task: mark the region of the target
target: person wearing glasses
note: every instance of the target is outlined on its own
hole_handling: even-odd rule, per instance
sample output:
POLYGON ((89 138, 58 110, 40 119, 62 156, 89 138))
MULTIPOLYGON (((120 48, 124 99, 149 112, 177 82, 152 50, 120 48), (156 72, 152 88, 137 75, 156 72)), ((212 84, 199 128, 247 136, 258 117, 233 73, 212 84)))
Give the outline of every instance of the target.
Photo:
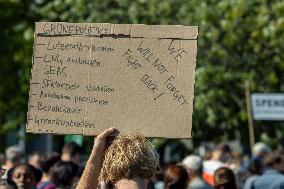
POLYGON ((7 174, 8 178, 16 183, 18 189, 32 189, 36 188, 36 183, 40 180, 41 174, 39 178, 38 174, 42 173, 32 166, 28 164, 20 164, 16 166, 8 171, 7 174))

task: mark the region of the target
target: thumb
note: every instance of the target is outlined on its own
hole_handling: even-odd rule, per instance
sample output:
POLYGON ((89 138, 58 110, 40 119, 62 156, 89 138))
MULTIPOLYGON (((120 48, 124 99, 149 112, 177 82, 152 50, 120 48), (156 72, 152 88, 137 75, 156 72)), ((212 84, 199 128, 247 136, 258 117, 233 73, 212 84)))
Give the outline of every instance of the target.
POLYGON ((114 127, 110 127, 112 128, 109 128, 105 130, 97 136, 97 139, 100 140, 104 140, 109 136, 116 133, 114 132, 117 131, 114 127))

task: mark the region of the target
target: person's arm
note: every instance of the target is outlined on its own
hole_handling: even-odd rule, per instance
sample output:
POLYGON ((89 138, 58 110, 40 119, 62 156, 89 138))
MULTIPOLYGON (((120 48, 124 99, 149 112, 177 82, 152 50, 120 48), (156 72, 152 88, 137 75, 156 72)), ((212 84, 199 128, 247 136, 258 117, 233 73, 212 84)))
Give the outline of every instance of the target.
POLYGON ((98 177, 99 177, 102 166, 103 160, 105 153, 105 146, 107 137, 113 134, 115 130, 115 128, 109 128, 100 134, 95 138, 93 148, 90 156, 86 164, 85 168, 81 177, 77 185, 76 189, 96 189, 98 185, 98 177))

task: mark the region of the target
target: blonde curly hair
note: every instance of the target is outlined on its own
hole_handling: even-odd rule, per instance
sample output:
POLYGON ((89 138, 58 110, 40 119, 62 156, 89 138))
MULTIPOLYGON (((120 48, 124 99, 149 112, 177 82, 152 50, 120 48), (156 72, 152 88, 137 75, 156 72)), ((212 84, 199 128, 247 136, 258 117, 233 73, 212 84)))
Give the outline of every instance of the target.
POLYGON ((138 176, 143 178, 148 179, 155 175, 159 167, 159 156, 152 145, 149 140, 142 136, 138 135, 130 135, 126 136, 118 136, 113 142, 108 149, 106 153, 102 168, 99 179, 99 181, 110 182, 114 184, 118 181, 122 179, 130 179, 135 176, 138 176))

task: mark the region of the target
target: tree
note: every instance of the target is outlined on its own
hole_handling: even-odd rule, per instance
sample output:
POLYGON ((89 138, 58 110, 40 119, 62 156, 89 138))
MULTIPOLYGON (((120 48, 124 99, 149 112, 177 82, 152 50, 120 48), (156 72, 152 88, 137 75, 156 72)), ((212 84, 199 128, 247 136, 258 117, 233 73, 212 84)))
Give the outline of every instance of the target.
POLYGON ((31 62, 31 57, 33 37, 33 22, 35 19, 35 15, 31 12, 28 11, 32 1, 5 1, 0 1, 0 45, 1 60, 0 79, 0 134, 15 127, 25 123, 25 119, 27 107, 28 93, 31 62))
MULTIPOLYGON (((248 1, 242 0, 206 0, 202 1, 194 0, 169 0, 165 1, 149 0, 132 1, 128 0, 99 0, 95 1, 87 0, 54 0, 50 1, 42 0, 34 1, 1 1, 1 28, 5 28, 1 33, 1 44, 5 44, 5 47, 1 46, 1 77, 0 94, 1 98, 0 107, 0 121, 1 129, 13 127, 25 122, 25 116, 26 112, 32 49, 32 33, 35 20, 78 22, 99 22, 153 24, 172 24, 195 25, 200 27, 199 36, 198 59, 196 73, 193 125, 193 143, 198 144, 202 141, 218 141, 236 138, 241 139, 247 144, 247 121, 243 83, 247 80, 251 81, 252 91, 267 92, 283 92, 284 88, 283 80, 284 62, 283 54, 284 24, 282 13, 284 9, 284 2, 276 0, 252 0, 248 1)), ((263 123, 259 122, 258 136, 269 127, 262 127, 263 123)), ((281 128, 269 128, 268 130, 271 135, 275 134, 275 129, 283 133, 281 128)), ((276 125, 281 123, 272 123, 276 125)))

